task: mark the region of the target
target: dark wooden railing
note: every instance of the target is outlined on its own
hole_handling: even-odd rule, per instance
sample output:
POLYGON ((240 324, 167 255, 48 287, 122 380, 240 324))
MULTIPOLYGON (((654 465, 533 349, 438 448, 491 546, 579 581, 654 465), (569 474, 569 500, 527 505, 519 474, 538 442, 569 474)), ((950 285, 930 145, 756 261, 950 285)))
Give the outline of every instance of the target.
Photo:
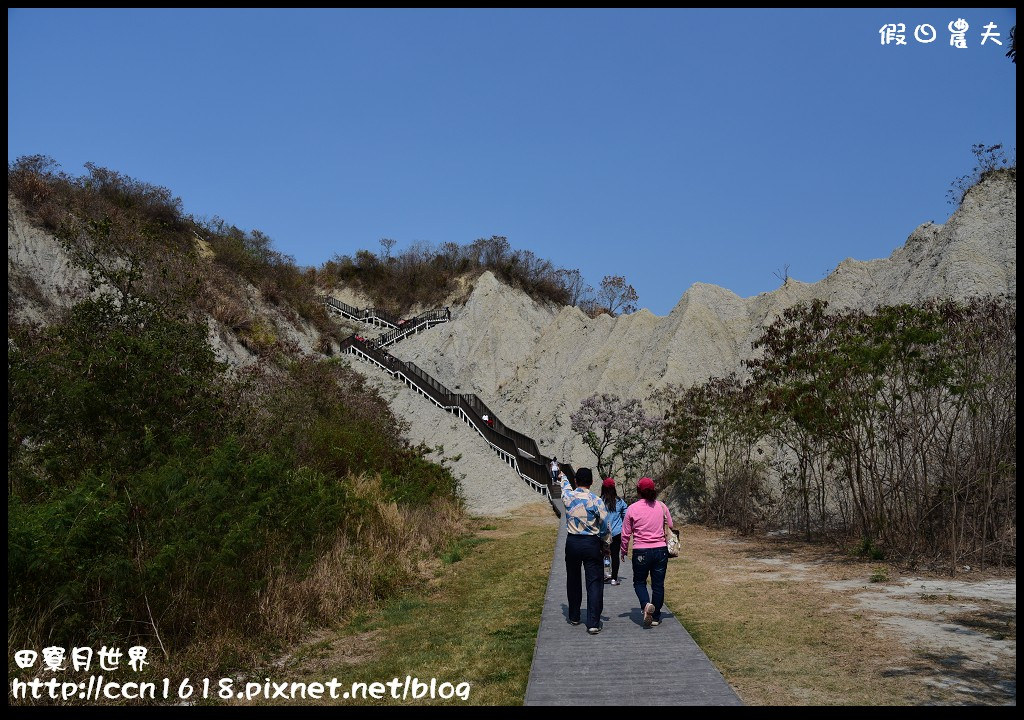
POLYGON ((386 347, 424 329, 428 329, 434 325, 450 320, 450 314, 445 310, 432 310, 408 320, 401 320, 395 328, 383 334, 374 341, 378 347, 386 347))
POLYGON ((379 326, 385 326, 393 328, 397 328, 401 320, 388 312, 378 308, 359 309, 329 296, 322 296, 323 300, 328 307, 353 320, 365 322, 379 326))
MULTIPOLYGON (((412 389, 419 392, 444 410, 458 415, 481 435, 502 459, 512 467, 535 490, 551 499, 560 497, 560 487, 551 478, 548 469, 551 459, 541 453, 537 444, 532 438, 505 425, 476 394, 454 393, 414 363, 398 359, 387 351, 386 347, 417 331, 451 319, 447 310, 430 311, 407 320, 383 318, 376 309, 358 309, 326 296, 325 302, 349 318, 371 323, 383 320, 394 325, 393 329, 374 340, 358 339, 355 334, 341 342, 341 352, 354 355, 375 365, 399 379, 412 389)), ((571 479, 575 477, 574 467, 567 463, 559 463, 562 470, 571 479)))

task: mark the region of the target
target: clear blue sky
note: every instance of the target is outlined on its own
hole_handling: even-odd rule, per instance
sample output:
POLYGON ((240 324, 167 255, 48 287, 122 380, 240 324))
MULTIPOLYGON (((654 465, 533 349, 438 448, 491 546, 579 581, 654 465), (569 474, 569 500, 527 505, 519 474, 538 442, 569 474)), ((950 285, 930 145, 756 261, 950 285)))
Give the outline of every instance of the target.
POLYGON ((280 250, 311 266, 392 236, 400 249, 415 241, 464 243, 497 233, 566 267, 579 267, 594 285, 607 273, 625 274, 640 293, 641 305, 665 315, 694 281, 716 283, 746 297, 779 286, 773 272, 788 263, 795 279, 815 282, 845 257, 887 257, 921 221, 947 219, 946 192, 952 179, 971 171, 973 143, 1016 145, 1016 67, 1004 56, 1015 10, 873 10, 366 11, 8 10, 8 159, 35 153, 50 155, 74 175, 89 161, 171 189, 191 212, 267 232, 280 250), (907 24, 907 46, 880 45, 879 27, 888 22, 907 24), (967 49, 950 48, 948 24, 959 17, 968 20, 967 49), (983 25, 995 21, 1004 46, 979 45, 983 25), (935 43, 919 44, 912 30, 924 22, 939 30, 935 43))

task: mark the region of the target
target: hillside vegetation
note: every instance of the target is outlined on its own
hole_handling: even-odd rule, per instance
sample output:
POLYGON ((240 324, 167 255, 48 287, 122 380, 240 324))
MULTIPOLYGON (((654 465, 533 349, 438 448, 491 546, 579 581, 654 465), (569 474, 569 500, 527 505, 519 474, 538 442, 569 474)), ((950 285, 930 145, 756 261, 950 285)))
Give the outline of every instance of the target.
POLYGON ((635 290, 623 276, 605 275, 597 290, 587 284, 579 269, 560 268, 529 250, 514 250, 505 236, 478 239, 464 246, 450 241, 435 247, 421 241, 392 257, 393 240, 381 239, 384 252, 375 254, 367 250, 358 250, 354 256, 338 255, 323 265, 318 272, 319 282, 326 287, 342 286, 357 288, 368 296, 376 306, 402 316, 415 307, 437 307, 455 293, 458 304, 464 303, 469 295, 457 296, 463 280, 469 284, 485 272, 490 272, 508 286, 519 289, 539 303, 554 306, 577 306, 591 317, 635 311, 638 298, 635 290))
POLYGON ((238 372, 215 360, 206 314, 225 320, 245 281, 257 284, 268 301, 333 333, 309 277, 272 249, 266 236, 186 217, 170 192, 93 166, 85 177, 67 177, 43 158, 28 158, 9 166, 9 188, 37 221, 53 231, 92 275, 94 290, 44 325, 8 321, 8 649, 54 646, 146 644, 159 659, 155 671, 167 675, 168 667, 212 673, 232 668, 315 625, 329 624, 390 596, 421 577, 420 561, 439 554, 461 532, 462 508, 453 476, 402 440, 403 425, 361 377, 337 362, 303 356, 281 341, 260 337, 260 318, 246 314, 232 327, 268 360, 238 372), (209 243, 215 259, 202 258, 195 236, 209 243))
MULTIPOLYGON (((73 262, 90 273, 94 289, 101 286, 119 296, 137 295, 196 320, 208 316, 252 351, 267 357, 290 350, 270 325, 246 300, 245 284, 251 284, 263 302, 279 310, 292 321, 309 323, 320 336, 320 350, 327 352, 342 335, 320 301, 312 272, 300 269, 291 258, 273 249, 270 238, 258 230, 244 231, 218 217, 203 220, 184 214, 180 200, 167 190, 88 163, 86 175, 72 176, 60 170, 51 158, 31 156, 12 162, 8 172, 8 192, 21 202, 31 220, 57 237, 73 262)), ((20 300, 9 288, 9 316, 20 300)), ((37 297, 44 293, 23 289, 21 294, 37 297)), ((31 284, 39 278, 21 278, 23 283, 31 284)))
POLYGON ((882 307, 871 311, 831 311, 824 302, 793 306, 754 342, 761 354, 746 363, 751 373, 743 380, 735 374, 688 388, 669 386, 659 394, 666 405, 663 447, 667 464, 661 473, 677 498, 701 522, 744 530, 785 528, 805 535, 858 543, 861 554, 909 562, 941 562, 954 572, 959 566, 1016 565, 1016 318, 1015 303, 1004 297, 882 307))

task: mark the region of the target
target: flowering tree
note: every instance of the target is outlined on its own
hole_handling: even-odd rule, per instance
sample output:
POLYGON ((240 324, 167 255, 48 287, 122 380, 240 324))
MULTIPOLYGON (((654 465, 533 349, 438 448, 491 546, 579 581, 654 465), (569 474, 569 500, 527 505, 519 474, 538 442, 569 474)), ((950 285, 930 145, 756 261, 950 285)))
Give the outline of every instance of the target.
POLYGON ((605 393, 593 395, 583 400, 579 409, 570 416, 573 431, 579 434, 595 456, 600 477, 613 476, 617 470, 621 476, 637 477, 642 473, 649 472, 659 455, 662 421, 647 414, 637 399, 626 401, 616 395, 605 393))

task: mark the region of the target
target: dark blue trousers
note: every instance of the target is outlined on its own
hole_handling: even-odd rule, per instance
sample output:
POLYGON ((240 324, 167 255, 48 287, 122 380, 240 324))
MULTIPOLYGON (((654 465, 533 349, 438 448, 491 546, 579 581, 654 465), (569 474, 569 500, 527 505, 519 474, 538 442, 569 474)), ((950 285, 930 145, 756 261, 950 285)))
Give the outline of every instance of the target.
POLYGON ((603 556, 600 537, 596 535, 580 535, 568 534, 566 540, 565 555, 567 578, 568 619, 577 623, 581 618, 582 588, 581 567, 585 575, 587 600, 587 615, 585 622, 587 628, 599 627, 601 614, 603 609, 603 556))
POLYGON ((668 557, 667 547, 663 547, 634 550, 632 558, 633 578, 634 590, 640 603, 641 611, 649 601, 655 606, 654 619, 660 621, 662 608, 664 601, 664 583, 667 571, 668 557), (651 579, 651 594, 648 596, 647 581, 648 574, 651 579))

